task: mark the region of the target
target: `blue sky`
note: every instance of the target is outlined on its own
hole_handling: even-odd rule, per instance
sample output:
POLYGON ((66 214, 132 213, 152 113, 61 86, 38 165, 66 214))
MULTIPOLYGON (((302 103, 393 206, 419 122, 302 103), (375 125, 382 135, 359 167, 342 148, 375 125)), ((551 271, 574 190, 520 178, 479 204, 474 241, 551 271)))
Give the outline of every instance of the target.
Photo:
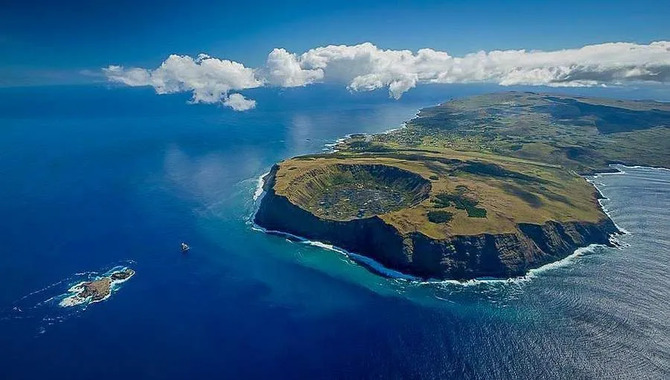
POLYGON ((300 53, 314 47, 332 44, 354 44, 369 41, 381 48, 414 50, 427 47, 457 55, 483 50, 506 49, 532 49, 553 50, 606 42, 626 42, 647 43, 660 40, 670 40, 670 1, 568 1, 554 2, 524 1, 356 1, 348 3, 341 1, 294 1, 283 3, 259 1, 225 2, 194 1, 186 2, 167 1, 145 2, 124 0, 111 2, 87 1, 17 1, 3 4, 0 13, 0 86, 72 83, 101 80, 79 74, 83 70, 96 71, 111 64, 156 68, 170 53, 196 55, 202 52, 240 62, 252 67, 260 66, 273 48, 282 47, 292 52, 300 53))

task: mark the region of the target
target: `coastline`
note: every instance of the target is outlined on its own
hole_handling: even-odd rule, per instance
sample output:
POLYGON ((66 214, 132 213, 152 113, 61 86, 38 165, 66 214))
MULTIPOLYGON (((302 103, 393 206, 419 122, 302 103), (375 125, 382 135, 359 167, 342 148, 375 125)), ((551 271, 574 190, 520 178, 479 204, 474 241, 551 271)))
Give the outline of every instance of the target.
POLYGON ((252 221, 252 230, 271 235, 283 237, 288 241, 309 245, 342 254, 356 264, 362 266, 370 271, 383 277, 400 280, 411 281, 420 281, 418 277, 403 273, 384 266, 380 263, 371 258, 355 253, 333 245, 318 241, 312 240, 286 232, 265 229, 264 227, 258 225, 252 221))
MULTIPOLYGON (((253 230, 273 235, 282 236, 291 241, 314 246, 342 254, 353 262, 367 269, 376 274, 389 279, 414 282, 418 284, 450 284, 462 286, 469 286, 483 284, 519 283, 528 281, 547 271, 569 265, 581 256, 600 247, 609 247, 604 244, 590 244, 583 247, 579 247, 571 254, 559 260, 528 270, 524 275, 507 278, 493 278, 487 277, 475 278, 462 281, 458 280, 447 280, 429 279, 425 280, 418 277, 389 268, 369 257, 323 242, 311 240, 304 237, 281 231, 268 230, 256 224, 254 218, 259 208, 261 202, 266 193, 264 189, 266 177, 271 173, 268 171, 257 178, 256 188, 253 195, 254 208, 248 220, 253 230)), ((634 166, 617 163, 618 164, 610 164, 611 171, 598 172, 588 176, 582 176, 602 195, 602 191, 594 180, 603 175, 626 175, 626 171, 620 168, 644 168, 652 170, 663 170, 670 171, 668 168, 660 168, 636 165, 634 166)), ((617 224, 602 202, 610 199, 603 196, 598 202, 600 207, 612 222, 619 232, 610 235, 610 247, 619 249, 627 244, 620 241, 616 236, 629 235, 629 231, 617 224)), ((401 127, 388 130, 383 133, 389 133, 404 127, 406 123, 401 127)))
POLYGON ((63 307, 69 307, 92 304, 104 301, 110 298, 113 293, 118 289, 119 285, 127 281, 135 275, 135 271, 125 266, 117 266, 102 274, 95 277, 95 278, 80 282, 70 287, 64 295, 63 293, 64 298, 58 303, 58 306, 63 307), (109 289, 109 293, 100 299, 92 299, 89 297, 81 297, 80 295, 83 290, 84 284, 100 280, 107 277, 110 277, 109 289), (125 271, 130 270, 133 272, 128 277, 121 279, 112 279, 111 276, 115 273, 121 271, 125 271))
MULTIPOLYGON (((389 279, 396 280, 413 282, 419 285, 426 285, 445 284, 463 286, 472 286, 486 284, 512 284, 526 282, 538 277, 538 275, 547 271, 567 266, 586 253, 591 252, 599 247, 605 248, 609 246, 602 244, 591 244, 587 246, 578 248, 571 254, 560 260, 531 269, 525 275, 508 278, 497 278, 485 277, 469 279, 464 281, 452 280, 424 279, 389 268, 369 257, 361 255, 327 243, 312 240, 286 232, 272 230, 268 230, 252 222, 252 230, 272 235, 283 237, 289 241, 313 246, 338 253, 346 257, 354 263, 367 269, 373 273, 389 279)), ((621 244, 617 244, 615 248, 621 247, 621 244)), ((253 221, 253 213, 251 218, 253 221)))
MULTIPOLYGON (((355 253, 333 245, 299 236, 286 232, 266 229, 252 221, 266 192, 264 191, 254 202, 254 208, 249 218, 252 230, 272 235, 283 237, 290 241, 310 245, 341 254, 352 261, 376 274, 389 279, 404 281, 410 281, 422 285, 447 284, 462 286, 470 286, 484 284, 508 284, 525 282, 535 278, 540 274, 550 270, 563 267, 571 264, 579 257, 599 247, 605 248, 609 246, 602 244, 592 244, 578 248, 571 254, 559 260, 528 270, 525 275, 508 278, 495 278, 485 277, 469 279, 464 281, 454 280, 422 279, 418 277, 389 268, 372 258, 355 253)), ((613 243, 611 248, 619 248, 625 245, 616 239, 616 233, 609 237, 613 243)), ((622 235, 631 234, 627 230, 620 228, 608 213, 610 218, 622 235)), ((269 172, 259 178, 260 182, 264 184, 264 178, 269 172)), ((606 174, 625 174, 625 172, 618 172, 606 174)), ((602 211, 607 212, 604 207, 602 211)))

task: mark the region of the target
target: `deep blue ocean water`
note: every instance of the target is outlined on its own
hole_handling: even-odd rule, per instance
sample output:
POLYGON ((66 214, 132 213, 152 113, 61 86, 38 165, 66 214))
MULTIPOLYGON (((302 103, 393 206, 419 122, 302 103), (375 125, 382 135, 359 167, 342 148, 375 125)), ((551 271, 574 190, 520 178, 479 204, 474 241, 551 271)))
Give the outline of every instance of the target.
POLYGON ((670 171, 643 168, 622 168, 627 174, 601 175, 593 180, 608 199, 603 202, 617 224, 631 233, 621 237, 622 249, 595 247, 555 268, 533 272, 529 279, 505 283, 420 284, 376 276, 339 253, 255 231, 249 223, 258 179, 274 162, 294 155, 318 151, 349 132, 373 133, 397 127, 421 108, 453 97, 492 90, 469 86, 415 89, 399 101, 388 100, 386 93, 353 94, 329 87, 251 92, 259 105, 254 111, 239 113, 215 106, 186 104, 187 95, 157 96, 150 90, 90 86, 0 89, 0 379, 62 379, 307 378, 670 378, 670 237, 670 171), (129 266, 138 272, 105 301, 84 307, 62 308, 56 302, 72 284, 118 265, 129 266), (179 242, 186 241, 193 247, 187 256, 179 252, 179 242))

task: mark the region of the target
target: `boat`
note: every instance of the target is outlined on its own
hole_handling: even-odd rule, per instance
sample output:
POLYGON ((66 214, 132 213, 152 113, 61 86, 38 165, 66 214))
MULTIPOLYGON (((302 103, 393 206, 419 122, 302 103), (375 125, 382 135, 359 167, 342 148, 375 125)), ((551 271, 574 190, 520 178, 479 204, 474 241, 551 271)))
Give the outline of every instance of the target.
POLYGON ((185 253, 189 251, 190 249, 190 248, 186 243, 182 242, 181 245, 181 249, 182 253, 185 253))

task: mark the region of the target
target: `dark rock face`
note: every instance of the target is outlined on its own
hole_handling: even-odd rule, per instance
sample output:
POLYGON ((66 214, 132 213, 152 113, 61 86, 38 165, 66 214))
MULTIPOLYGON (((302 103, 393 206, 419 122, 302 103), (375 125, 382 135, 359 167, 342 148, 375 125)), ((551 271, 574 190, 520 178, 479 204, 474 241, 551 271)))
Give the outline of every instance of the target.
POLYGON ((578 248, 593 244, 609 244, 609 236, 619 231, 610 219, 605 219, 598 223, 569 222, 565 223, 549 222, 542 225, 530 224, 519 224, 517 232, 504 234, 485 234, 469 236, 456 236, 443 240, 436 240, 419 233, 401 235, 395 228, 376 216, 348 221, 338 221, 319 218, 289 201, 286 197, 276 194, 273 189, 277 167, 273 169, 264 182, 266 192, 254 221, 265 229, 284 232, 328 243, 359 254, 367 256, 394 270, 424 278, 464 280, 481 277, 507 278, 523 275, 529 270, 561 259, 571 254, 578 248))

